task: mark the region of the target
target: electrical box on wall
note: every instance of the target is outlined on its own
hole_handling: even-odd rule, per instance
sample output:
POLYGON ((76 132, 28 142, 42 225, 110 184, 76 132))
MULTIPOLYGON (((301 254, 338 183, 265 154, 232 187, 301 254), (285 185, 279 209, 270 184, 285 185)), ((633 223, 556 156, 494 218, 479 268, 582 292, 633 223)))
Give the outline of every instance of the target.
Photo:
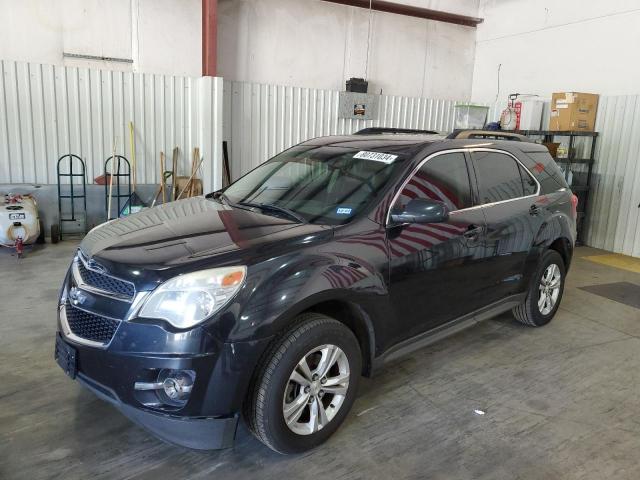
POLYGON ((364 93, 368 93, 368 83, 365 79, 352 77, 346 81, 346 91, 351 92, 364 93))
POLYGON ((379 95, 351 92, 340 92, 339 118, 359 120, 374 120, 378 119, 379 113, 379 95))

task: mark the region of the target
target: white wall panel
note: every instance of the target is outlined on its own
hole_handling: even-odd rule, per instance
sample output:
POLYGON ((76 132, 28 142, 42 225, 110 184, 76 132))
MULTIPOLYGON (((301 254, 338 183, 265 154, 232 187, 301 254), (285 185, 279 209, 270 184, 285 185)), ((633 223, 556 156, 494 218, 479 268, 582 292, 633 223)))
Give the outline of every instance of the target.
MULTIPOLYGON (((474 60, 476 29, 397 14, 375 11, 370 15, 367 9, 314 0, 219 0, 218 19, 218 69, 220 75, 230 80, 256 83, 310 87, 320 89, 341 90, 349 77, 368 78, 370 92, 424 97, 470 99, 474 60)), ((477 15, 479 0, 413 0, 423 7, 453 11, 464 11, 468 15, 477 15)))
POLYGON ((379 119, 374 121, 352 120, 338 118, 339 91, 228 81, 224 81, 224 137, 228 142, 232 178, 235 179, 285 149, 310 138, 328 135, 349 134, 367 127, 388 127, 422 129, 430 129, 445 132, 453 129, 455 101, 381 95, 379 119))
POLYGON ((629 255, 640 257, 640 96, 626 96, 600 97, 596 128, 600 133, 597 148, 588 218, 588 231, 586 243, 591 246, 629 255))
POLYGON ((23 1, 0 0, 0 58, 20 61, 86 68, 100 68, 109 70, 159 73, 173 75, 200 76, 202 69, 202 1, 198 0, 30 0, 23 1), (65 57, 62 53, 114 58, 120 61, 65 57))
POLYGON ((640 41, 640 11, 638 2, 631 0, 610 0, 605 2, 578 0, 548 1, 534 0, 482 0, 478 16, 486 19, 477 28, 472 95, 472 101, 492 102, 498 92, 499 99, 506 99, 508 94, 517 92, 541 95, 549 98, 553 92, 569 91, 599 93, 603 95, 637 94, 640 81, 640 63, 632 61, 624 54, 626 46, 638 45, 640 41), (558 51, 558 47, 572 48, 571 52, 558 51), (548 55, 534 54, 538 52, 554 52, 548 55))
POLYGON ((134 123, 138 183, 158 183, 160 179, 159 166, 160 151, 166 152, 169 167, 174 146, 180 149, 179 174, 188 176, 191 162, 191 150, 199 146, 204 159, 206 189, 220 184, 221 175, 222 99, 222 79, 181 77, 4 61, 0 61, 0 183, 56 183, 56 160, 66 153, 76 154, 86 161, 88 184, 104 171, 104 162, 112 153, 115 141, 117 153, 131 159, 128 122, 134 123))

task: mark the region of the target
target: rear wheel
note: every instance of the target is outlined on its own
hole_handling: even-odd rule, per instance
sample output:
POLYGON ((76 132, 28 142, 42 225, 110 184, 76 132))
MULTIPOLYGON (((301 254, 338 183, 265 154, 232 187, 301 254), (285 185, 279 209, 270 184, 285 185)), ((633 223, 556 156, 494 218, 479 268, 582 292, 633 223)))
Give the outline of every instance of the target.
POLYGON ((43 222, 41 218, 38 219, 39 234, 36 241, 37 244, 44 244, 45 242, 45 233, 44 226, 43 222))
POLYGON ((292 328, 279 339, 267 352, 265 363, 258 374, 246 403, 245 417, 253 434, 268 447, 280 453, 298 453, 314 448, 329 438, 343 422, 355 399, 361 368, 361 355, 358 342, 353 332, 341 323, 329 317, 315 313, 308 313, 300 316, 292 328))
POLYGON ((547 250, 543 255, 530 286, 525 302, 513 309, 513 314, 518 321, 526 325, 537 327, 545 325, 551 321, 556 313, 562 298, 566 272, 564 262, 560 254, 553 250, 547 250))
POLYGON ((60 238, 60 233, 59 224, 55 223, 51 225, 51 242, 52 244, 56 244, 59 242, 60 238))

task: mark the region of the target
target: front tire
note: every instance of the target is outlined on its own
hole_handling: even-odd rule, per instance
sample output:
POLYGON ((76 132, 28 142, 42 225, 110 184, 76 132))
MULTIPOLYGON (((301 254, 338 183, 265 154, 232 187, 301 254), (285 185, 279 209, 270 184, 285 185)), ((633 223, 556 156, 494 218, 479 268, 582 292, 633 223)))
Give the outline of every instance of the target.
POLYGON ((519 322, 528 326, 537 327, 544 326, 552 320, 558 310, 563 294, 566 272, 565 264, 561 255, 553 250, 546 250, 543 255, 533 278, 526 298, 523 303, 512 310, 515 317, 519 322))
POLYGON ((292 327, 273 344, 266 354, 264 362, 256 377, 245 406, 245 415, 249 428, 258 439, 271 449, 284 454, 304 452, 322 444, 337 430, 346 417, 355 400, 362 363, 361 354, 358 341, 352 331, 343 324, 329 317, 316 313, 306 313, 299 316, 292 327))
POLYGON ((37 244, 44 244, 45 242, 45 233, 44 226, 43 222, 41 218, 38 219, 39 234, 36 241, 37 244))
POLYGON ((56 223, 55 223, 51 225, 50 236, 51 234, 51 242, 52 244, 56 244, 59 242, 60 238, 60 229, 58 224, 56 223))

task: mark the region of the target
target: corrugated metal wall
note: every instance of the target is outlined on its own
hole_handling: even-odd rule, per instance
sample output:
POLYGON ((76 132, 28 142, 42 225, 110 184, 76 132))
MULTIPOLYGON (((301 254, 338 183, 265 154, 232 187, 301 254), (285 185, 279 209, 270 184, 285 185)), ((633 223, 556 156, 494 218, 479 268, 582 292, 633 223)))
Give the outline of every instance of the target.
POLYGON ((173 148, 178 145, 180 152, 180 174, 187 174, 193 147, 199 147, 205 159, 205 184, 213 185, 220 177, 220 161, 222 97, 222 79, 181 77, 45 65, 0 60, 0 183, 56 183, 56 161, 62 154, 73 153, 84 159, 87 166, 87 180, 91 183, 93 178, 103 173, 103 163, 112 153, 115 140, 117 153, 131 159, 128 123, 134 122, 138 183, 159 183, 159 151, 164 151, 170 159, 173 148))
POLYGON ((449 131, 453 129, 455 101, 381 95, 379 120, 372 121, 338 119, 339 92, 335 91, 228 81, 224 81, 224 137, 228 142, 232 179, 236 178, 285 149, 307 139, 326 135, 349 134, 366 127, 393 127, 449 131))
MULTIPOLYGON (((453 129, 455 101, 389 96, 381 96, 379 121, 365 121, 338 119, 339 92, 335 91, 224 81, 220 78, 192 78, 0 61, 0 184, 21 183, 56 184, 56 158, 67 153, 74 153, 86 160, 88 182, 103 172, 103 162, 111 153, 115 138, 118 153, 130 158, 128 123, 134 121, 138 183, 157 183, 159 179, 159 152, 164 151, 169 159, 174 145, 180 148, 180 173, 187 173, 192 147, 199 146, 205 159, 203 176, 206 191, 221 186, 221 139, 228 140, 232 178, 236 178, 281 151, 306 139, 325 135, 350 133, 366 127, 378 126, 449 131, 453 129)), ((587 224, 586 244, 593 246, 640 257, 640 96, 601 97, 596 126, 599 133, 587 224)), ((503 102, 491 107, 489 119, 497 119, 503 102)), ((548 122, 548 105, 544 113, 543 126, 548 122)))
POLYGON ((587 244, 594 247, 640 257, 640 96, 617 96, 613 97, 601 97, 599 102, 596 129, 600 134, 596 150, 596 160, 592 182, 591 201, 589 208, 587 244))

